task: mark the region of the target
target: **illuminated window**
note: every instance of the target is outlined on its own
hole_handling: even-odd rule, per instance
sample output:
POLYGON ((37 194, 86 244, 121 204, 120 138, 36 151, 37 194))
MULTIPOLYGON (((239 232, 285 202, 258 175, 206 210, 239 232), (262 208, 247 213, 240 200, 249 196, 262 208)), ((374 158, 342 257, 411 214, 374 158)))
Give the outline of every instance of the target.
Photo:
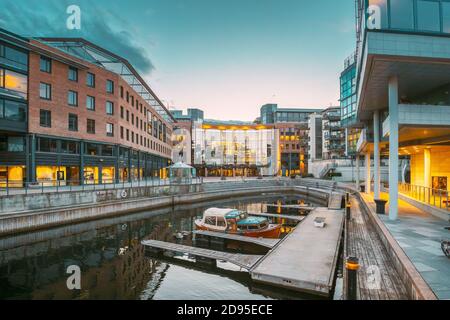
POLYGON ((27 76, 13 71, 4 69, 0 69, 0 88, 4 88, 18 94, 18 96, 22 98, 26 98, 27 94, 28 80, 27 76))

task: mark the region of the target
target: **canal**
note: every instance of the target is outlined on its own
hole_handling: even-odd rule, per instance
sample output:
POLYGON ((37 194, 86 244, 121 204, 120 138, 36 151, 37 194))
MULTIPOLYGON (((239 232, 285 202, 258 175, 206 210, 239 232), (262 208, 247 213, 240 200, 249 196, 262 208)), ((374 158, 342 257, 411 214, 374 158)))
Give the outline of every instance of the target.
MULTIPOLYGON (((229 201, 220 201, 197 205, 147 211, 124 216, 70 225, 0 238, 0 299, 191 299, 217 299, 221 300, 238 299, 296 299, 313 298, 284 290, 253 284, 247 272, 231 264, 219 262, 217 268, 211 269, 203 268, 185 256, 161 257, 149 257, 145 255, 141 240, 152 239, 192 245, 192 233, 194 220, 201 217, 204 210, 211 207, 230 207, 254 213, 266 212, 301 215, 298 209, 286 209, 266 204, 305 204, 316 206, 313 202, 293 195, 266 194, 258 197, 233 199, 229 201), (81 290, 67 290, 66 280, 70 275, 66 273, 68 266, 78 265, 81 270, 81 290)), ((233 251, 237 249, 245 253, 261 253, 261 248, 244 247, 236 246, 233 251)), ((283 224, 283 237, 291 230, 292 226, 285 220, 278 219, 272 222, 283 224)))

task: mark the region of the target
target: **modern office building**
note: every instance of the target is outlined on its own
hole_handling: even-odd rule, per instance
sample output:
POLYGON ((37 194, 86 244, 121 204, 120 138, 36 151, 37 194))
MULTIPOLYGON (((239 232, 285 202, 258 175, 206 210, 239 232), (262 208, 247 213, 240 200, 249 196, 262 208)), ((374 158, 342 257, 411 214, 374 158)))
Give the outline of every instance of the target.
MULTIPOLYGON (((396 220, 398 212, 399 157, 407 157, 411 159, 411 184, 425 188, 432 188, 436 191, 425 192, 426 202, 441 190, 449 191, 450 161, 450 70, 450 1, 402 0, 357 0, 357 27, 356 84, 357 101, 356 106, 356 119, 365 124, 365 128, 358 141, 357 152, 366 156, 366 164, 370 164, 372 153, 374 160, 374 191, 376 200, 380 197, 379 163, 381 153, 389 156, 389 217, 396 220)), ((371 172, 370 167, 366 165, 366 191, 370 191, 371 172)), ((447 206, 449 202, 443 202, 439 199, 439 206, 447 206)))
POLYGON ((260 112, 259 123, 264 124, 274 124, 275 128, 279 130, 279 141, 281 162, 279 175, 283 176, 298 175, 305 176, 308 172, 308 163, 309 155, 308 140, 309 128, 308 123, 310 115, 323 110, 307 108, 279 108, 277 104, 267 104, 261 107, 260 112))
POLYGON ((341 118, 341 125, 345 130, 345 134, 346 138, 345 143, 345 155, 348 157, 354 157, 356 154, 356 147, 363 125, 357 121, 356 112, 357 95, 356 92, 356 54, 354 53, 344 61, 344 69, 341 74, 340 79, 340 96, 341 118))
POLYGON ((322 160, 341 159, 345 157, 346 141, 345 128, 341 124, 341 107, 329 107, 322 112, 322 160))
POLYGON ((164 175, 164 168, 170 163, 172 154, 171 136, 174 119, 150 88, 127 60, 83 39, 42 38, 36 39, 24 38, 0 29, 0 184, 21 187, 26 182, 52 185, 108 183, 133 180, 164 175))

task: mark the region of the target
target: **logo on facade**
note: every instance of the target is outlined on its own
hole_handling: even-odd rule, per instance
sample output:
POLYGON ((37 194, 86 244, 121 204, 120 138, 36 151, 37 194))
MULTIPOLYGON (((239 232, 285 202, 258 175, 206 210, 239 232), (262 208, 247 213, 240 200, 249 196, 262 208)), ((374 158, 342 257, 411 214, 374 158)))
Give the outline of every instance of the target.
POLYGON ((71 274, 68 278, 66 282, 67 288, 70 290, 81 290, 81 272, 80 267, 75 265, 72 265, 68 267, 66 272, 67 274, 71 274))
POLYGON ((67 29, 72 30, 80 30, 81 28, 81 10, 79 6, 75 5, 70 5, 69 7, 68 5, 66 12, 69 16, 66 21, 66 23, 67 29))
POLYGON ((381 29, 381 10, 379 6, 375 5, 370 5, 367 10, 368 17, 367 20, 367 29, 372 30, 376 30, 381 29))

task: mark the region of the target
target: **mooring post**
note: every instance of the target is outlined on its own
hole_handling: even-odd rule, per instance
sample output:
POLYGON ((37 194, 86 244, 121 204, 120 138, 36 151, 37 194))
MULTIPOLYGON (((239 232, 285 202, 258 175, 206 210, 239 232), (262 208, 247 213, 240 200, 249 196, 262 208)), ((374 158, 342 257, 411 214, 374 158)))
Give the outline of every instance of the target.
POLYGON ((350 221, 351 219, 351 205, 348 203, 347 202, 346 209, 346 217, 347 221, 350 221))
POLYGON ((347 257, 346 261, 347 279, 347 300, 357 300, 357 273, 359 269, 359 259, 355 257, 347 257))
POLYGON ((350 196, 348 191, 346 194, 346 203, 348 204, 350 201, 350 197, 349 199, 350 196))

